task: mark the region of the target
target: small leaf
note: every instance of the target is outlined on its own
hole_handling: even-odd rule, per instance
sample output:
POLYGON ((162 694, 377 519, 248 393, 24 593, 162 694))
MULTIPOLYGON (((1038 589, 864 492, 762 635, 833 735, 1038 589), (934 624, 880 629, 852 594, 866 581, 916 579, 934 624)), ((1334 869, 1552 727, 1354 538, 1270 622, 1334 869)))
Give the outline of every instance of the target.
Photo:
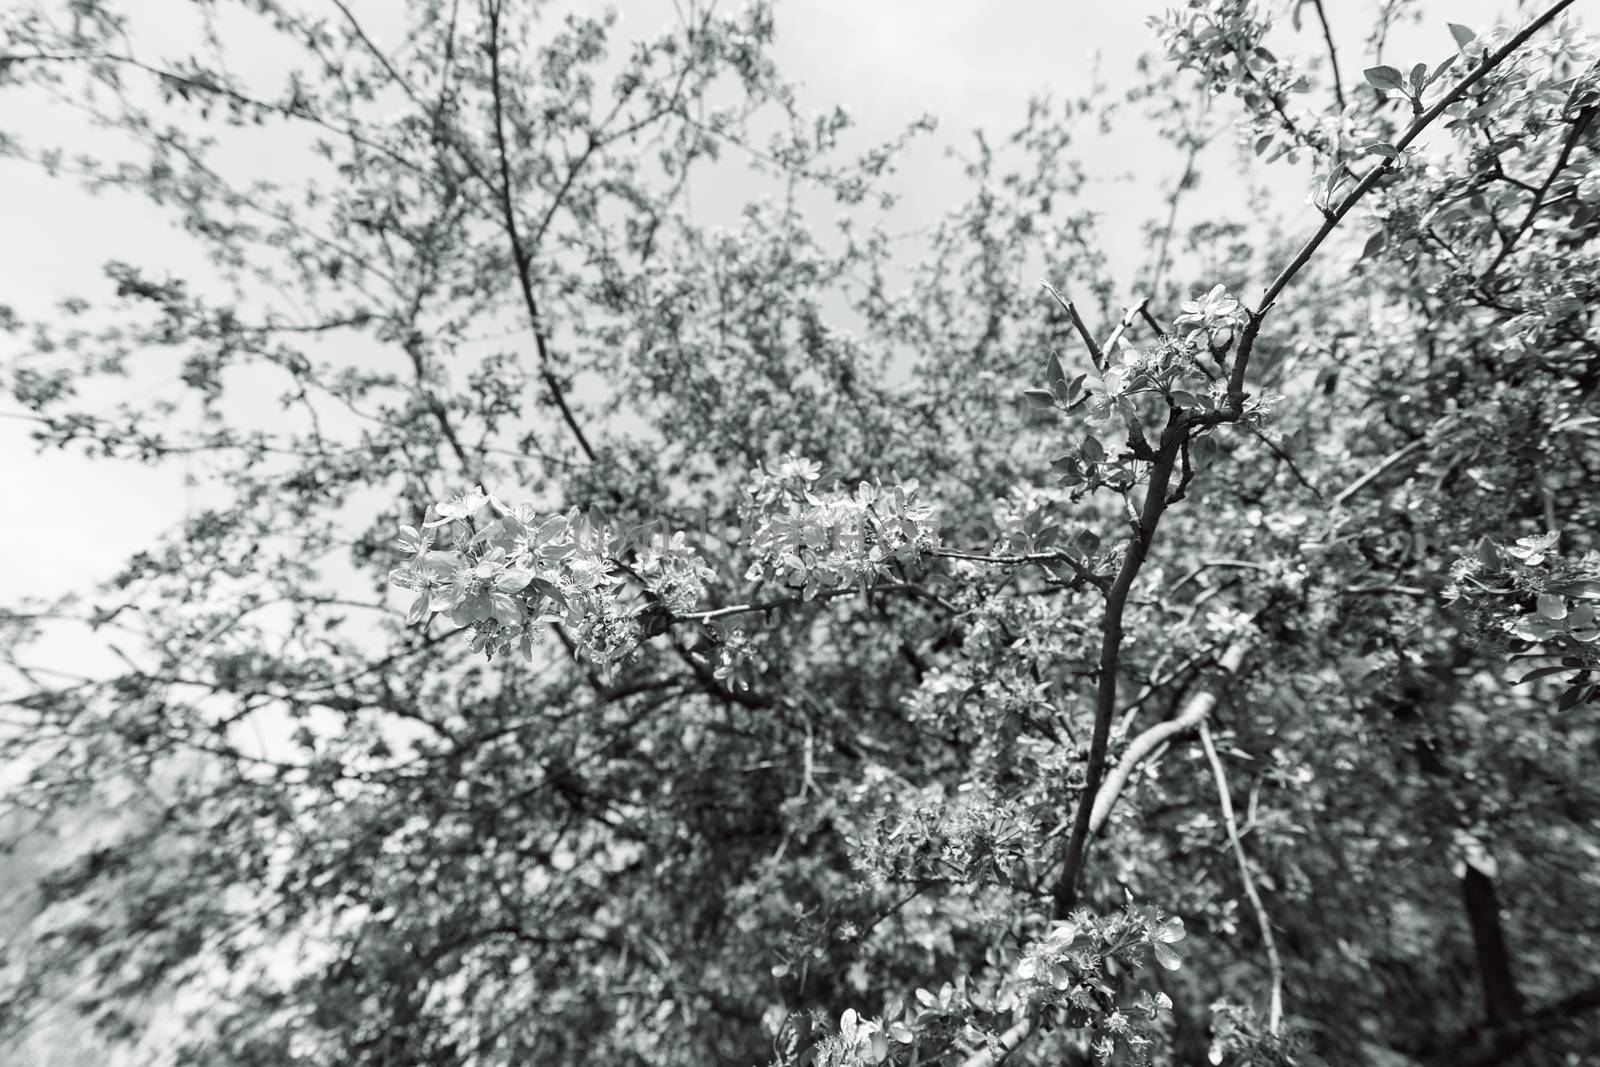
POLYGON ((1059 395, 1066 387, 1067 379, 1058 356, 1052 352, 1047 361, 1047 385, 1059 395))
POLYGON ((1458 57, 1453 54, 1437 65, 1427 79, 1425 84, 1430 85, 1437 80, 1452 67, 1458 57))
POLYGON ((1049 408, 1055 405, 1055 394, 1049 389, 1031 388, 1024 391, 1024 397, 1031 405, 1042 408, 1049 408))
POLYGON ((414 625, 422 621, 427 612, 430 599, 430 592, 425 589, 418 593, 407 613, 407 625, 414 625))
POLYGON ((1565 598, 1554 594, 1544 593, 1537 596, 1537 608, 1539 616, 1552 621, 1559 621, 1567 617, 1568 607, 1565 598))
POLYGON ((1476 548, 1478 558, 1485 568, 1492 572, 1497 572, 1503 569, 1503 560, 1496 544, 1489 537, 1485 536, 1478 541, 1476 548))
POLYGON ((1375 88, 1382 90, 1402 90, 1404 83, 1403 75, 1397 68, 1385 65, 1366 68, 1364 72, 1367 82, 1375 88))
POLYGON ((1566 596, 1584 599, 1600 599, 1600 582, 1594 581, 1577 581, 1551 586, 1550 591, 1559 593, 1566 596))
POLYGON ((502 592, 511 593, 519 592, 531 583, 533 576, 533 570, 526 568, 510 568, 497 577, 495 581, 496 588, 502 592))
POLYGON ((1386 231, 1380 230, 1371 235, 1366 242, 1359 258, 1361 260, 1372 258, 1386 246, 1387 240, 1386 231))
POLYGON ((1565 666, 1553 666, 1539 668, 1525 675, 1517 681, 1514 685, 1523 685, 1544 678, 1560 674, 1568 673, 1573 669, 1565 666))
POLYGON ((1103 445, 1093 434, 1085 436, 1081 446, 1081 453, 1086 461, 1090 463, 1100 463, 1105 457, 1105 451, 1103 445))
POLYGON ((1178 952, 1162 941, 1155 941, 1152 945, 1154 958, 1159 965, 1168 971, 1176 971, 1181 967, 1182 959, 1178 952))
POLYGON ((1476 38, 1475 32, 1461 24, 1449 23, 1448 27, 1459 48, 1464 50, 1466 46, 1476 38))
POLYGON ((1386 142, 1376 142, 1362 146, 1363 153, 1379 155, 1391 160, 1398 160, 1399 152, 1394 145, 1386 142))
POLYGON ((1420 92, 1427 82, 1428 67, 1427 63, 1416 63, 1410 72, 1408 80, 1413 93, 1420 92))

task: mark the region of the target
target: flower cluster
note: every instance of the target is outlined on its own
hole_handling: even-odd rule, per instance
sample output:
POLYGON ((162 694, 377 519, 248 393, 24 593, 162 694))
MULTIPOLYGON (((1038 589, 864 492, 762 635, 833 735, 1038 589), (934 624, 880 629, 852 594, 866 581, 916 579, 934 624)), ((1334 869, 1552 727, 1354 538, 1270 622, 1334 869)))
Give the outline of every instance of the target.
POLYGON ((727 630, 711 630, 715 642, 716 660, 713 675, 718 682, 738 690, 749 690, 754 677, 767 668, 767 664, 757 640, 750 632, 742 628, 737 627, 727 630))
POLYGON ((1100 919, 1081 909, 1057 924, 1046 938, 1029 946, 1017 968, 1017 977, 1027 984, 1028 997, 1037 1002, 1067 1009, 1072 1025, 1088 1027, 1096 1033, 1091 1049, 1099 1062, 1109 1062, 1120 1043, 1128 1049, 1133 1063, 1148 1063, 1155 1036, 1154 1022, 1162 1011, 1173 1006, 1165 994, 1143 994, 1125 1009, 1119 1005, 1110 980, 1113 973, 1107 963, 1114 959, 1126 969, 1139 965, 1143 948, 1149 947, 1157 963, 1169 971, 1181 967, 1181 958, 1172 946, 1186 936, 1181 918, 1165 916, 1157 909, 1128 907, 1118 914, 1100 919))
POLYGON ((841 1017, 838 1034, 825 1039, 815 1047, 815 1062, 818 1067, 856 1067, 883 1063, 889 1057, 889 1041, 883 1027, 875 1021, 863 1019, 852 1009, 847 1009, 841 1017))
MULTIPOLYGON (((408 557, 389 574, 392 584, 416 592, 406 618, 415 625, 440 612, 473 634, 473 647, 490 657, 514 649, 529 660, 549 624, 561 623, 575 639, 581 654, 603 667, 611 667, 629 655, 639 640, 638 605, 624 605, 617 596, 624 579, 612 561, 613 530, 602 518, 578 510, 541 516, 530 504, 509 506, 477 487, 429 508, 420 529, 403 525, 397 545, 408 557)), ((640 576, 669 610, 678 611, 696 602, 710 573, 679 536, 667 540, 657 537, 640 558, 640 576)))
POLYGON ((1186 340, 1193 345, 1202 335, 1212 348, 1225 347, 1236 329, 1247 323, 1248 316, 1240 301, 1229 293, 1223 285, 1219 284, 1201 296, 1183 303, 1174 324, 1181 331, 1187 329, 1186 340))
POLYGON ((755 558, 745 577, 753 581, 775 580, 812 598, 822 591, 866 583, 889 575, 891 563, 913 563, 939 545, 930 506, 915 501, 915 486, 862 481, 852 495, 838 488, 823 497, 812 490, 819 468, 812 462, 787 458, 769 470, 757 469, 747 490, 745 510, 746 544, 755 558))
POLYGON ((714 578, 714 573, 688 544, 684 533, 680 531, 668 538, 658 534, 653 535, 649 544, 639 555, 633 569, 667 610, 676 614, 686 613, 695 609, 705 595, 706 583, 714 578))
POLYGON ((752 502, 758 507, 769 507, 791 496, 805 494, 818 479, 822 470, 819 462, 787 454, 771 465, 760 465, 751 472, 745 491, 752 502))

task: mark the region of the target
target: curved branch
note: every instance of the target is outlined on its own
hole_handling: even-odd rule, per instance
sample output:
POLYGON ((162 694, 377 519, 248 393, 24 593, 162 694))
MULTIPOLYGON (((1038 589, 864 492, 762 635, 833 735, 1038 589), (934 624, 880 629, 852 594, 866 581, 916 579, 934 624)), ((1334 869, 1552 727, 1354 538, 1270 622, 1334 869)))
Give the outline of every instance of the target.
MULTIPOLYGON (((1098 834, 1105 824, 1133 773, 1139 768, 1148 756, 1163 744, 1203 723, 1210 715, 1218 702, 1217 687, 1213 687, 1191 697, 1178 716, 1147 728, 1130 742, 1118 764, 1107 776, 1104 783, 1096 794, 1090 820, 1091 832, 1098 834)), ((1230 678, 1238 673, 1248 650, 1248 643, 1242 638, 1235 640, 1223 653, 1218 662, 1225 676, 1230 678)))
POLYGON ((1240 837, 1225 771, 1213 743, 1208 723, 1202 720, 1199 725, 1199 735, 1217 786, 1220 808, 1231 846, 1237 862, 1243 887, 1254 913, 1268 959, 1271 978, 1268 1031, 1275 1037, 1281 1028, 1282 1014, 1283 969, 1270 922, 1256 887, 1240 837))

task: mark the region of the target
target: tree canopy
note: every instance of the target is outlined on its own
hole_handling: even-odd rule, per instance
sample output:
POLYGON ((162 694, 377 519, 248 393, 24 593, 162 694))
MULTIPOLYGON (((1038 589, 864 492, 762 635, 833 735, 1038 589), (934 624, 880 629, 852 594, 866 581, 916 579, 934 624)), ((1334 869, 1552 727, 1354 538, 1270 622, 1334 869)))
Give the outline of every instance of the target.
POLYGON ((0 101, 71 108, 105 136, 89 149, 0 132, 5 168, 32 164, 171 216, 200 255, 188 274, 121 260, 43 313, 0 307, 10 394, 41 448, 192 469, 206 504, 92 593, 0 610, 7 843, 30 877, 2 914, 0 1041, 22 1041, 43 1011, 64 1005, 115 1046, 167 1035, 153 1062, 212 1065, 773 1064, 1580 1064, 1600 1051, 1600 500, 1600 44, 1555 0, 1499 28, 1439 24, 1433 54, 1385 56, 1388 29, 1411 5, 1385 2, 1366 42, 1336 42, 1320 1, 1195 0, 1152 21, 1146 82, 1123 93, 1038 101, 1006 141, 978 137, 965 163, 970 196, 908 238, 889 224, 906 153, 930 124, 859 152, 845 110, 806 114, 772 56, 783 7, 685 4, 656 36, 625 37, 613 14, 526 0, 407 0, 387 48, 343 0, 213 0, 193 6, 202 49, 184 56, 141 38, 138 4, 65 0, 0 14, 0 101), (1165 183, 1138 278, 1106 276, 1103 226, 1085 207, 1084 136, 1115 122, 1158 132, 1165 183), (1256 203, 1207 203, 1200 159, 1234 144, 1241 168, 1296 168, 1311 192, 1284 228, 1256 203), (73 625, 103 641, 118 666, 82 676, 38 667, 31 649, 73 625), (771 195, 697 214, 690 197, 726 197, 730 167, 756 173, 771 195), (176 364, 183 399, 148 403, 119 384, 176 364), (225 44, 288 60, 268 76, 225 44))

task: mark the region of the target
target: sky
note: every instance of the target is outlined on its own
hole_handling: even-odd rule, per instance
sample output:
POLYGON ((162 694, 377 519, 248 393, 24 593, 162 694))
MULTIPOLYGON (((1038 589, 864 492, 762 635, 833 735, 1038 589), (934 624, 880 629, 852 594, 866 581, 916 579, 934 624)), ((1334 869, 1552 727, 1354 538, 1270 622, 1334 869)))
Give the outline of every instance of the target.
MULTIPOLYGON (((858 117, 858 145, 888 139, 925 112, 939 117, 939 130, 921 141, 899 179, 901 218, 924 223, 959 203, 963 180, 945 148, 970 146, 974 128, 1004 134, 1020 124, 1033 95, 1076 96, 1098 76, 1116 90, 1131 85, 1136 57, 1158 47, 1146 20, 1169 5, 1159 0, 788 0, 778 5, 780 67, 801 84, 802 109, 844 104, 858 117)), ((206 488, 189 484, 183 461, 155 467, 91 460, 68 452, 37 453, 14 403, 0 398, 0 515, 11 549, 0 556, 0 603, 85 589, 196 507, 206 488)), ((126 195, 89 196, 70 179, 49 177, 30 165, 0 156, 0 300, 29 318, 71 293, 104 291, 101 266, 109 258, 195 269, 198 263, 160 209, 126 195)), ((1172 175, 1142 173, 1158 148, 1154 132, 1135 119, 1121 121, 1109 136, 1089 146, 1087 204, 1107 216, 1106 270, 1114 277, 1131 272, 1145 253, 1138 225, 1153 213, 1156 182, 1172 175)), ((1389 46, 1393 63, 1442 58, 1452 50, 1445 19, 1485 28, 1512 5, 1488 0, 1422 0, 1419 22, 1396 29, 1389 46)), ((181 54, 193 6, 172 0, 127 0, 136 39, 153 56, 181 54)), ((1375 0, 1331 0, 1326 4, 1348 85, 1358 78, 1375 0)), ((0 103, 0 128, 38 136, 68 128, 57 110, 26 101, 0 103)), ((1185 205, 1193 223, 1216 198, 1241 197, 1245 183, 1224 144, 1201 198, 1185 205)), ((1307 175, 1283 163, 1247 176, 1267 186, 1289 218, 1299 209, 1307 175)), ((671 0, 620 0, 622 36, 654 30, 673 17, 671 0)), ((162 371, 137 372, 106 399, 160 399, 181 391, 170 367, 162 371)), ((381 48, 398 44, 402 28, 391 0, 355 3, 381 48)), ((269 136, 241 166, 260 173, 293 171, 294 154, 275 151, 269 136)), ((1306 31, 1279 35, 1289 52, 1321 57, 1322 44, 1308 10, 1306 31)), ((0 338, 0 370, 28 357, 17 339, 0 338)), ((100 134, 83 131, 83 142, 92 148, 100 134)), ((245 63, 268 61, 244 50, 245 63)))

